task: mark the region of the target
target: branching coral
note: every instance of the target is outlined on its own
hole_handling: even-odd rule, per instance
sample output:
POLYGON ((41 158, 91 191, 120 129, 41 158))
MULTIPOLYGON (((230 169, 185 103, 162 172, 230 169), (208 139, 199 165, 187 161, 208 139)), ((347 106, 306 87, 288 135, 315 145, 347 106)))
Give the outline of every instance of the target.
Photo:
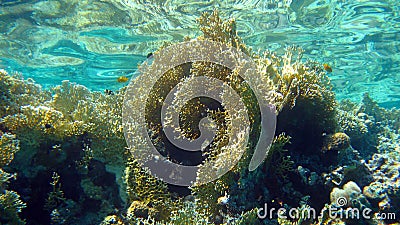
POLYGON ((173 211, 170 219, 170 223, 168 223, 172 225, 189 224, 204 225, 209 224, 211 223, 206 215, 200 212, 197 208, 199 203, 191 202, 183 202, 183 207, 175 211, 173 211))
MULTIPOLYGON (((233 120, 241 121, 241 125, 245 122, 244 110, 238 110, 238 107, 234 108, 233 114, 227 113, 225 106, 230 104, 237 106, 238 98, 230 98, 231 102, 226 101, 220 104, 216 101, 206 98, 198 98, 185 103, 179 114, 180 124, 173 129, 187 129, 180 134, 188 138, 194 139, 200 135, 198 125, 200 120, 206 116, 214 119, 217 129, 216 135, 210 144, 205 146, 199 154, 187 157, 184 153, 168 142, 162 128, 160 112, 167 94, 176 86, 180 87, 178 83, 183 83, 202 76, 218 79, 231 88, 239 95, 247 109, 248 119, 250 123, 249 129, 251 136, 248 151, 244 153, 243 160, 248 164, 244 167, 238 166, 236 172, 249 166, 249 157, 255 146, 260 129, 260 112, 256 97, 249 85, 240 75, 238 71, 210 62, 194 62, 180 65, 164 73, 154 84, 146 102, 146 120, 148 129, 151 134, 153 145, 157 147, 160 152, 174 162, 188 165, 192 165, 203 160, 204 164, 199 167, 198 180, 205 180, 209 177, 213 177, 215 168, 220 171, 226 169, 228 162, 235 162, 242 148, 236 147, 227 147, 227 142, 231 139, 228 134, 235 128, 232 124, 233 120)), ((234 20, 224 23, 215 10, 212 14, 204 13, 199 20, 200 26, 205 35, 198 39, 205 40, 211 40, 235 47, 245 51, 245 46, 237 35, 235 29, 235 24, 234 20)), ((226 174, 217 181, 194 188, 194 194, 203 207, 206 215, 214 220, 219 213, 218 198, 224 195, 227 188, 232 181, 231 174, 226 174), (218 184, 216 188, 212 186, 218 184)), ((262 100, 267 101, 273 94, 272 82, 266 76, 261 76, 257 83, 263 91, 262 100)), ((248 137, 243 134, 232 137, 242 140, 248 137)), ((139 144, 129 149, 133 151, 141 151, 139 144)), ((191 92, 181 92, 188 96, 191 92)), ((221 95, 221 99, 229 99, 221 95)), ((133 185, 128 184, 128 188, 133 185)))
POLYGON ((60 176, 55 172, 53 172, 52 179, 53 180, 49 183, 52 187, 51 193, 50 191, 46 200, 45 207, 45 208, 50 211, 54 210, 56 208, 65 201, 66 201, 63 191, 61 189, 61 183, 59 182, 60 176))
MULTIPOLYGON (((30 79, 24 81, 20 75, 9 75, 2 70, 0 78, 1 88, 6 87, 5 94, 2 103, 2 116, 0 120, 1 140, 0 162, 1 166, 9 164, 18 148, 20 141, 21 149, 17 155, 15 163, 10 166, 17 171, 26 179, 34 179, 38 173, 44 169, 59 171, 56 167, 63 167, 62 163, 69 162, 68 166, 74 165, 77 167, 72 168, 70 173, 76 175, 78 169, 85 177, 87 174, 91 159, 100 160, 107 163, 108 168, 119 175, 120 186, 123 191, 122 175, 126 158, 126 152, 121 123, 121 105, 123 101, 123 89, 115 91, 113 95, 104 95, 98 92, 92 92, 82 86, 66 81, 60 86, 55 87, 52 91, 53 97, 49 91, 44 91, 30 79), (58 147, 54 150, 51 146, 64 146, 58 147), (79 166, 83 166, 87 170, 82 170, 79 166)), ((49 197, 46 207, 51 213, 51 219, 55 221, 62 221, 68 217, 68 210, 78 207, 71 206, 77 203, 68 198, 72 205, 62 202, 63 197, 58 187, 49 197)), ((120 201, 117 190, 102 191, 107 194, 112 192, 115 196, 105 198, 101 210, 108 210, 107 205, 118 205, 120 201)), ((85 196, 93 193, 86 189, 85 189, 85 196)), ((79 184, 84 186, 88 183, 83 182, 79 184)), ((75 177, 76 181, 81 177, 75 177)), ((100 212, 105 214, 109 212, 100 212)))
POLYGON ((279 178, 284 178, 282 179, 286 180, 289 172, 293 171, 294 161, 291 160, 289 155, 287 155, 287 151, 289 151, 284 147, 288 144, 290 144, 290 136, 288 136, 284 133, 282 133, 275 137, 273 142, 271 146, 270 154, 269 154, 267 159, 265 165, 273 174, 279 178))
POLYGON ((40 85, 33 83, 35 82, 31 79, 24 80, 21 74, 16 73, 10 76, 5 70, 0 69, 0 91, 2 94, 2 99, 0 99, 0 118, 6 115, 17 113, 19 111, 19 107, 27 105, 38 105, 50 99, 50 92, 42 90, 40 85))
POLYGON ((83 86, 68 82, 63 80, 63 84, 53 89, 54 93, 53 100, 50 105, 60 111, 66 118, 66 119, 70 124, 70 128, 73 132, 73 127, 81 125, 81 128, 77 127, 80 133, 69 132, 74 135, 79 135, 83 132, 86 132, 95 137, 101 139, 112 137, 117 137, 122 138, 121 114, 121 105, 123 101, 123 89, 113 95, 104 95, 98 92, 91 92, 83 86))
POLYGON ((15 178, 15 174, 10 174, 6 172, 1 168, 11 162, 14 154, 19 148, 18 144, 19 144, 18 140, 15 140, 15 135, 6 134, 2 134, 1 138, 0 161, 0 219, 1 223, 10 224, 26 224, 18 215, 21 211, 26 205, 20 198, 19 194, 14 191, 6 190, 10 179, 15 178))
POLYGON ((104 95, 98 92, 91 92, 83 86, 64 81, 62 85, 54 89, 55 94, 50 105, 58 110, 64 115, 65 119, 60 130, 64 131, 64 135, 73 136, 87 135, 92 141, 93 156, 107 162, 114 164, 122 164, 125 160, 125 143, 122 131, 122 110, 121 112, 124 93, 124 89, 122 89, 112 95, 104 95))
POLYGON ((236 27, 236 23, 234 19, 230 19, 225 21, 220 17, 218 11, 214 10, 211 14, 206 12, 202 14, 198 20, 199 26, 200 24, 200 29, 203 33, 204 38, 213 40, 214 41, 221 42, 233 47, 237 48, 243 51, 244 53, 249 54, 251 50, 244 44, 242 40, 237 34, 236 27))
MULTIPOLYGON (((253 57, 257 65, 257 71, 266 78, 265 83, 275 92, 267 94, 274 99, 279 112, 281 124, 277 124, 279 133, 286 132, 292 137, 293 143, 288 150, 307 151, 311 154, 319 153, 323 144, 323 134, 333 134, 337 129, 335 113, 336 103, 331 84, 322 67, 317 62, 302 62, 302 49, 290 46, 283 57, 278 56, 272 52, 267 51, 262 55, 257 55, 244 45, 243 41, 237 37, 234 19, 224 22, 215 10, 212 14, 204 13, 199 20, 200 28, 203 33, 201 38, 214 40, 240 49, 247 54, 253 57), (310 132, 303 132, 311 128, 310 132)), ((185 71, 195 74, 209 75, 228 82, 238 92, 247 93, 248 87, 240 86, 242 79, 232 80, 234 74, 220 66, 216 66, 209 63, 192 63, 190 70, 188 64, 169 72, 170 79, 162 78, 164 84, 170 88, 180 81, 185 71)), ((273 164, 278 166, 274 168, 278 177, 287 177, 287 173, 292 170, 295 163, 288 155, 278 154, 266 160, 265 165, 273 164)), ((206 199, 205 203, 211 210, 210 215, 217 215, 218 208, 214 202, 225 193, 209 189, 201 186, 207 190, 203 197, 202 191, 195 190, 200 199, 206 199)), ((255 110, 258 106, 253 104, 257 101, 249 95, 248 99, 244 98, 248 105, 252 126, 252 140, 256 139, 259 126, 259 112, 255 110)), ((248 150, 243 155, 242 160, 233 171, 242 175, 240 179, 244 183, 251 183, 252 177, 247 177, 246 172, 241 173, 248 165, 247 160, 254 143, 250 143, 248 150)), ((193 115, 196 107, 190 107, 191 111, 181 113, 183 117, 193 115)), ((282 139, 282 146, 289 142, 282 139)), ((229 130, 229 123, 223 129, 229 130)), ((214 144, 225 142, 216 140, 214 144)), ((273 153, 274 144, 269 152, 273 153)), ((196 130, 194 126, 185 126, 196 130)), ((281 146, 276 145, 275 147, 282 150, 281 146)), ((206 154, 213 156, 213 151, 206 154)), ((159 111, 153 106, 154 112, 159 111)), ((257 176, 261 180, 263 176, 257 176)), ((213 146, 218 149, 218 145, 213 146)))
MULTIPOLYGON (((10 163, 14 159, 14 155, 20 150, 20 142, 15 135, 9 132, 3 132, 3 127, 0 131, 0 219, 0 223, 11 224, 25 224, 25 221, 21 219, 18 214, 27 206, 20 198, 19 194, 14 191, 7 190, 7 185, 11 178, 15 178, 15 176, 4 171, 2 168, 10 163)), ((14 76, 9 76, 4 70, 0 70, 0 89, 3 94, 2 98, 0 101, 0 118, 8 113, 12 113, 17 111, 20 105, 28 104, 32 101, 38 100, 34 96, 30 95, 39 91, 39 86, 26 85, 25 82, 20 80, 21 78, 18 74, 14 76)))
POLYGON ((229 190, 229 186, 232 181, 232 173, 228 173, 219 179, 209 183, 199 186, 192 187, 192 192, 196 199, 197 210, 212 221, 215 221, 216 217, 221 216, 220 211, 222 208, 218 200, 221 196, 226 196, 229 190))
POLYGON ((6 172, 2 169, 0 167, 0 189, 1 193, 6 187, 7 182, 8 183, 10 179, 14 177, 13 175, 6 172))
POLYGON ((164 220, 168 217, 170 213, 173 208, 173 202, 171 201, 171 197, 166 184, 154 177, 149 174, 143 169, 138 166, 138 164, 131 160, 126 168, 125 175, 125 181, 127 185, 127 190, 128 196, 132 206, 131 210, 135 210, 139 205, 142 209, 148 207, 148 215, 159 220, 164 220))
POLYGON ((62 113, 58 111, 48 107, 44 106, 34 106, 28 105, 26 106, 21 106, 20 112, 12 115, 8 115, 4 117, 1 121, 6 128, 12 131, 18 135, 22 139, 27 139, 31 136, 31 139, 36 139, 36 142, 40 142, 43 137, 48 135, 50 138, 53 134, 53 139, 57 137, 61 137, 65 135, 62 131, 63 121, 64 121, 62 113))
POLYGON ((14 178, 14 176, 2 170, 0 166, 0 219, 1 223, 10 224, 25 224, 25 221, 20 218, 19 214, 27 205, 20 199, 20 195, 14 191, 5 190, 8 182, 12 178, 14 178))
MULTIPOLYGON (((68 81, 63 81, 61 86, 56 86, 58 87, 53 88, 54 95, 53 96, 52 106, 60 111, 67 116, 75 117, 72 115, 75 114, 84 115, 86 119, 90 116, 85 114, 90 112, 83 111, 78 113, 76 109, 79 107, 79 103, 85 103, 91 100, 91 92, 84 86, 71 83, 68 81)), ((83 118, 79 119, 83 121, 83 118)))
MULTIPOLYGON (((82 136, 86 136, 92 139, 93 145, 92 147, 94 156, 103 160, 117 164, 125 162, 125 142, 123 138, 121 119, 121 105, 123 101, 123 89, 117 92, 113 95, 106 95, 96 92, 91 92, 86 88, 80 85, 64 81, 62 85, 58 86, 53 89, 54 94, 52 98, 45 101, 19 106, 19 110, 14 113, 9 114, 0 119, 2 127, 15 133, 19 139, 30 146, 37 147, 42 140, 53 141, 61 141, 82 136)), ((29 90, 36 86, 32 83, 24 81, 19 81, 15 79, 13 85, 19 85, 25 87, 29 90)), ((35 89, 38 93, 32 93, 32 100, 36 100, 45 94, 35 89)), ((4 77, 9 77, 9 75, 4 75, 4 77)))
MULTIPOLYGON (((329 81, 321 66, 314 62, 301 62, 302 50, 290 46, 282 58, 268 51, 261 55, 252 52, 237 35, 236 22, 232 19, 225 21, 215 12, 205 13, 198 20, 203 35, 197 40, 212 40, 238 49, 254 59, 259 77, 257 88, 264 90, 261 102, 276 103, 281 121, 278 131, 280 135, 276 137, 269 156, 264 165, 254 172, 247 171, 249 160, 260 133, 261 116, 255 93, 237 70, 232 70, 218 64, 207 62, 197 62, 182 64, 168 71, 156 82, 146 103, 146 122, 153 143, 161 153, 175 162, 192 165, 203 160, 207 166, 202 168, 224 168, 227 161, 233 161, 238 154, 237 148, 224 148, 229 140, 227 134, 233 129, 232 122, 235 117, 243 119, 242 111, 229 115, 223 105, 206 98, 199 98, 188 101, 179 114, 181 134, 193 140, 201 134, 198 125, 201 118, 207 116, 214 119, 217 129, 215 139, 195 157, 182 157, 165 137, 160 119, 160 110, 169 91, 179 83, 196 77, 205 76, 215 78, 230 86, 240 96, 247 110, 249 122, 249 142, 241 160, 233 170, 213 182, 191 188, 196 203, 186 203, 177 208, 181 202, 174 201, 167 185, 151 176, 133 160, 128 162, 125 172, 125 179, 128 196, 128 223, 157 224, 150 219, 160 220, 167 224, 194 224, 214 222, 220 222, 227 212, 243 219, 240 224, 257 222, 253 205, 237 205, 235 211, 228 197, 230 193, 244 192, 244 188, 257 188, 257 193, 250 193, 253 198, 247 198, 246 193, 237 198, 242 202, 268 196, 266 188, 256 186, 269 181, 267 166, 273 165, 274 179, 288 179, 288 172, 292 171, 295 163, 286 150, 290 138, 282 133, 286 131, 293 139, 291 150, 308 150, 314 154, 321 147, 323 134, 329 135, 335 132, 336 124, 334 113, 335 102, 329 81), (242 209, 251 211, 240 216, 242 209), (308 133, 303 131, 311 127, 313 129, 308 133), (225 197, 224 204, 217 200, 225 197), (166 219, 172 214, 171 220, 166 219)), ((9 137, 14 140, 18 139, 25 143, 30 139, 37 143, 27 145, 37 147, 46 142, 64 143, 71 140, 84 142, 84 160, 76 163, 87 168, 93 159, 106 163, 108 167, 118 170, 125 166, 126 156, 125 142, 122 130, 122 106, 125 88, 108 95, 92 92, 83 86, 66 81, 59 86, 52 89, 53 97, 30 80, 23 80, 17 76, 10 76, 0 70, 0 81, 6 94, 1 103, 1 130, 8 133, 2 134, 2 138, 9 137)), ((79 182, 83 190, 83 194, 100 201, 102 188, 86 177, 79 182)), ((53 191, 48 200, 48 206, 50 210, 56 207, 64 199, 56 173, 53 178, 53 191)), ((2 157, 1 165, 7 164, 12 160, 13 150, 6 150, 2 157)), ((103 224, 120 224, 124 221, 117 216, 108 216, 103 224)), ((209 176, 206 170, 202 170, 199 177, 209 176)), ((6 146, 15 142, 4 139, 6 146)), ((52 210, 55 219, 60 212, 52 210)), ((133 146, 131 150, 140 150, 140 146, 133 146)))
POLYGON ((6 190, 4 193, 0 194, 0 219, 1 221, 6 223, 7 224, 25 224, 25 223, 18 215, 18 213, 20 213, 22 209, 26 207, 26 204, 20 200, 20 196, 15 192, 6 190))
POLYGON ((19 140, 15 138, 17 136, 9 133, 4 133, 0 131, 0 168, 10 163, 13 160, 15 152, 19 151, 19 140))
MULTIPOLYGON (((319 64, 310 60, 305 63, 301 62, 303 50, 300 48, 294 46, 286 47, 285 55, 280 60, 276 60, 274 56, 272 59, 276 64, 278 72, 272 73, 273 79, 277 87, 277 91, 281 94, 277 101, 278 111, 281 111, 285 107, 293 108, 298 100, 306 100, 313 101, 315 105, 322 104, 327 107, 325 112, 330 112, 334 111, 335 101, 334 93, 332 91, 332 86, 329 79, 319 64)), ((274 54, 268 54, 272 56, 274 54)))
POLYGON ((292 146, 298 146, 294 150, 306 152, 313 154, 321 149, 324 134, 331 134, 335 132, 337 128, 337 124, 335 106, 336 106, 335 97, 328 79, 325 73, 317 63, 313 62, 301 63, 301 51, 296 54, 296 47, 288 47, 285 55, 282 60, 282 65, 278 70, 277 76, 273 78, 277 87, 277 91, 281 95, 276 99, 277 107, 280 112, 278 116, 278 121, 284 121, 277 124, 277 132, 285 132, 292 137, 292 146), (309 130, 305 134, 304 130, 309 130))

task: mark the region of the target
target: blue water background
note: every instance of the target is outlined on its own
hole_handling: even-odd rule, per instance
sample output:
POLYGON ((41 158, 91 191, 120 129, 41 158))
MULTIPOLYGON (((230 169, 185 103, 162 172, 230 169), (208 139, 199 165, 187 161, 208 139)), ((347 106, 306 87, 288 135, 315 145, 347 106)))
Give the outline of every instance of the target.
POLYGON ((57 85, 63 80, 68 80, 82 84, 93 90, 117 89, 125 85, 117 82, 116 78, 123 75, 130 77, 135 72, 137 65, 145 60, 148 53, 154 51, 166 41, 182 41, 185 36, 196 37, 199 33, 196 20, 203 11, 210 11, 218 7, 222 16, 236 18, 238 31, 246 43, 256 50, 270 49, 282 55, 287 45, 297 45, 305 49, 304 59, 310 59, 329 64, 334 69, 330 76, 338 99, 349 98, 358 102, 365 91, 385 107, 400 107, 400 0, 368 1, 345 1, 339 0, 313 1, 309 0, 291 1, 286 0, 280 1, 273 0, 265 1, 247 0, 227 1, 192 1, 186 4, 183 0, 159 1, 108 0, 104 1, 73 0, 23 1, 2 0, 0 4, 0 67, 10 72, 15 71, 22 72, 25 78, 33 78, 39 83, 46 87, 57 85))

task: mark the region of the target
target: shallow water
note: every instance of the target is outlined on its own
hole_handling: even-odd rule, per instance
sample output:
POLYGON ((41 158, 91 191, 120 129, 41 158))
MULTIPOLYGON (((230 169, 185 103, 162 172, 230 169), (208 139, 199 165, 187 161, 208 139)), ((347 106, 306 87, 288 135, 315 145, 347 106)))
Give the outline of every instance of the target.
POLYGON ((97 1, 91 0, 81 0, 17 1, 7 0, 0 3, 0 68, 24 73, 24 77, 31 77, 44 86, 58 85, 63 80, 67 79, 84 85, 93 90, 116 89, 124 85, 116 82, 116 78, 122 75, 131 76, 139 63, 145 60, 147 54, 155 50, 165 41, 181 41, 185 35, 195 37, 198 33, 196 20, 202 12, 218 8, 222 16, 236 18, 240 35, 248 45, 261 50, 270 49, 282 54, 284 47, 290 45, 298 45, 305 49, 304 58, 330 64, 334 71, 329 75, 333 82, 338 99, 349 98, 359 102, 363 93, 367 92, 384 107, 400 107, 400 2, 396 0, 368 1, 344 1, 340 0, 262 1, 250 0, 193 2, 184 4, 180 0, 162 1, 116 0, 97 1))
POLYGON ((374 1, 250 0, 197 1, 183 4, 183 0, 26 0, 0 0, 0 224, 207 224, 396 224, 400 221, 400 110, 382 108, 400 107, 399 0, 374 1), (285 67, 277 69, 281 76, 274 73, 265 58, 256 66, 276 78, 272 84, 254 74, 239 77, 218 65, 196 63, 182 64, 160 77, 156 74, 185 57, 193 61, 206 55, 206 62, 214 61, 208 56, 223 55, 213 63, 231 68, 233 60, 254 73, 250 58, 211 42, 192 42, 184 47, 164 48, 165 42, 178 42, 201 35, 221 40, 228 45, 238 38, 233 29, 255 53, 269 49, 277 53, 276 59, 270 54, 273 67, 282 60, 285 67), (295 209, 314 209, 318 212, 330 211, 319 218, 290 217, 285 220, 274 210, 281 207, 295 209), (361 209, 391 217, 381 218, 336 218, 348 212, 361 209), (297 63, 287 66, 297 57, 289 55, 298 48, 284 48, 295 45, 304 49, 304 60, 315 60, 321 65, 297 63), (115 91, 128 85, 127 79, 136 76, 138 65, 147 59, 149 65, 140 78, 126 89, 115 91), (327 86, 323 66, 332 82, 337 100, 351 98, 356 104, 346 101, 338 104, 327 86), (19 76, 9 76, 13 71, 22 73, 25 78, 33 78, 45 88, 57 87, 50 92, 19 76), (222 19, 235 18, 238 23, 222 23, 217 12, 206 14, 217 8, 222 19), (268 205, 273 210, 263 217, 256 213, 268 205), (148 55, 158 49, 162 59, 148 55), (269 98, 275 100, 277 111, 270 104, 269 98), (193 182, 204 185, 187 188, 193 182), (276 92, 271 92, 271 85, 275 85, 276 92), (188 77, 189 69, 195 76, 188 77), (212 79, 202 79, 198 74, 212 79), (215 178, 214 183, 204 184, 215 178), (150 223, 154 219, 160 223, 150 223))

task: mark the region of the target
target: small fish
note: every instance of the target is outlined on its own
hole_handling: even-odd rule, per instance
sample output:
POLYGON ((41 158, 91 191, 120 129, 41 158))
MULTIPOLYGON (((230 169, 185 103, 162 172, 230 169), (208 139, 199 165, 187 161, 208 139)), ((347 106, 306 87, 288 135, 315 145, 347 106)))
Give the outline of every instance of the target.
POLYGON ((153 57, 153 53, 151 51, 149 54, 148 52, 147 58, 149 58, 153 57))
POLYGON ((221 205, 225 205, 229 202, 230 196, 225 193, 225 195, 220 197, 217 199, 217 203, 221 205))
POLYGON ((125 76, 121 76, 117 78, 117 82, 122 83, 124 83, 128 81, 129 79, 129 78, 125 76))
POLYGON ((324 63, 323 66, 325 70, 329 73, 333 72, 332 71, 332 70, 331 66, 326 63, 324 63))
POLYGON ((113 95, 114 94, 112 90, 106 89, 105 89, 104 93, 108 95, 113 95))

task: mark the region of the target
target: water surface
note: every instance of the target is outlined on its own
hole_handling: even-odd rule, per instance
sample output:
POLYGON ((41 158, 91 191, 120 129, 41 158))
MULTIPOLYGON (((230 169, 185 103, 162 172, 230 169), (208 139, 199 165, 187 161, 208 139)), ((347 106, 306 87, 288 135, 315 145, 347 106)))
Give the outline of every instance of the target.
POLYGON ((298 45, 305 49, 304 58, 327 63, 333 68, 333 72, 329 75, 333 82, 338 99, 350 98, 358 102, 365 91, 385 107, 400 107, 400 0, 362 1, 323 0, 277 1, 241 0, 201 1, 186 3, 181 0, 160 1, 120 0, 105 0, 101 1, 89 0, 37 0, 23 1, 3 0, 0 4, 0 67, 10 71, 18 71, 47 87, 56 85, 66 79, 88 86, 92 90, 116 89, 124 85, 116 82, 116 78, 122 75, 130 77, 149 52, 155 51, 164 41, 182 41, 185 36, 194 37, 199 34, 196 18, 203 12, 218 8, 222 16, 236 18, 238 25, 238 31, 248 45, 260 50, 269 49, 282 54, 285 47, 289 45, 298 45))

